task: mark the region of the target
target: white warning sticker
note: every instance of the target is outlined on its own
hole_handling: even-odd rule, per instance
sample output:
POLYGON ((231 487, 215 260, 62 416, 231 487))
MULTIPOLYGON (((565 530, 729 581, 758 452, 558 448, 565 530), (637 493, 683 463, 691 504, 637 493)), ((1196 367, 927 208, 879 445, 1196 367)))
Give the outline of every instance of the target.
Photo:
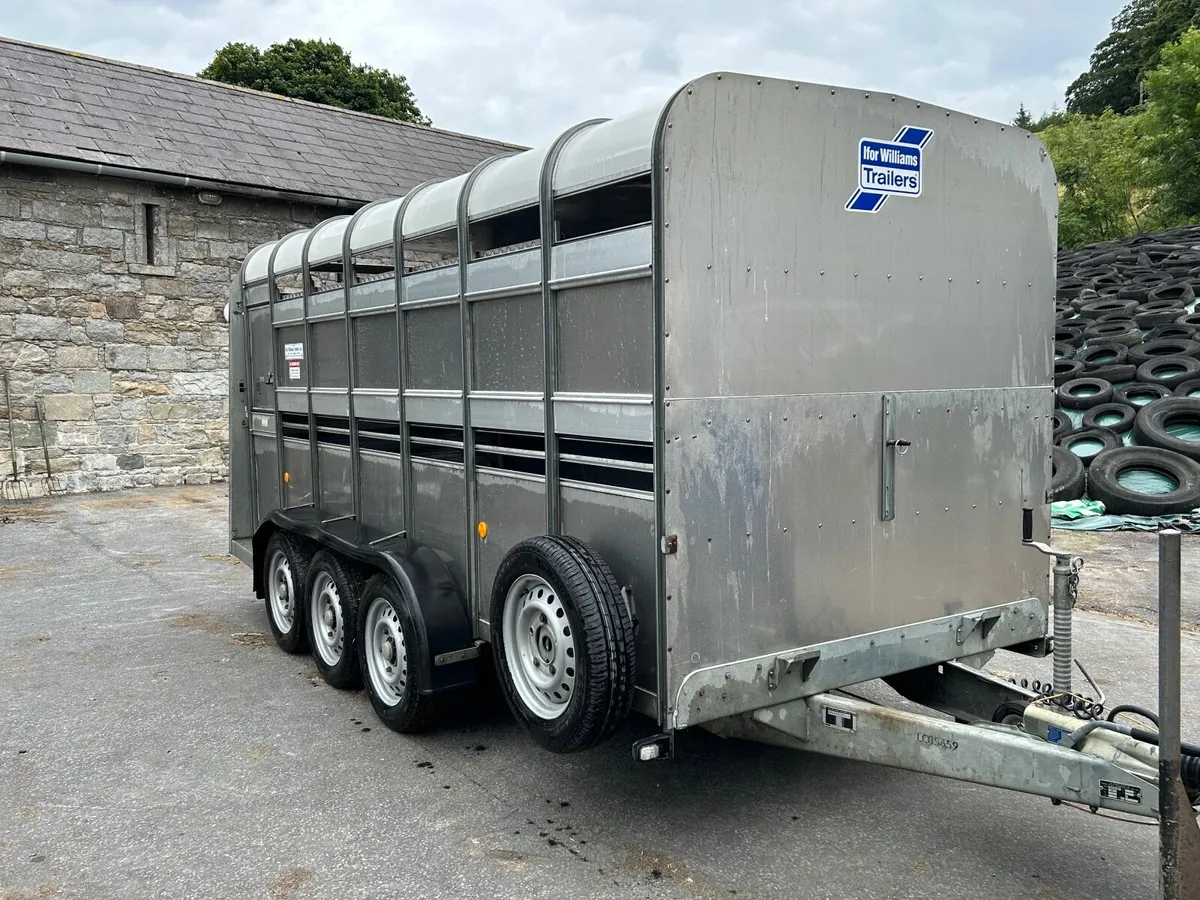
POLYGON ((288 377, 290 381, 297 381, 301 379, 301 369, 299 360, 291 360, 288 364, 288 377))
POLYGON ((284 344, 284 359, 289 361, 294 360, 304 360, 304 345, 301 341, 294 343, 288 343, 284 344))

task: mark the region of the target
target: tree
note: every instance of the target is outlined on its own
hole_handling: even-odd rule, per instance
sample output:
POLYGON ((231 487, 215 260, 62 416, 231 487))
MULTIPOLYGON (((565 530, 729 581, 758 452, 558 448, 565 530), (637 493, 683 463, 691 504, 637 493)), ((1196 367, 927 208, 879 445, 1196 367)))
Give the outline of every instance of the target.
POLYGON ((1107 109, 1102 115, 1093 117, 1076 114, 1067 115, 1062 123, 1047 127, 1040 135, 1054 163, 1061 189, 1059 217, 1060 246, 1068 248, 1095 242, 1123 238, 1144 229, 1151 195, 1152 177, 1137 145, 1144 118, 1138 115, 1119 116, 1107 109))
POLYGON ((293 39, 275 44, 263 52, 251 44, 232 42, 220 49, 199 77, 286 96, 373 114, 422 125, 432 124, 421 112, 405 77, 386 70, 352 63, 349 53, 333 41, 293 39))
POLYGON ((1151 100, 1146 113, 1147 125, 1146 151, 1159 183, 1157 198, 1166 216, 1177 223, 1200 219, 1200 30, 1190 29, 1178 43, 1163 48, 1160 65, 1147 75, 1147 87, 1151 100))
POLYGON ((1098 116, 1108 108, 1122 114, 1140 105, 1140 80, 1158 35, 1156 16, 1159 0, 1132 0, 1113 20, 1112 31, 1095 49, 1090 60, 1090 68, 1067 88, 1068 111, 1098 116))
POLYGON ((1034 124, 1034 120, 1029 110, 1021 103, 1017 113, 1012 120, 1012 124, 1017 127, 1027 130, 1032 130, 1034 124))

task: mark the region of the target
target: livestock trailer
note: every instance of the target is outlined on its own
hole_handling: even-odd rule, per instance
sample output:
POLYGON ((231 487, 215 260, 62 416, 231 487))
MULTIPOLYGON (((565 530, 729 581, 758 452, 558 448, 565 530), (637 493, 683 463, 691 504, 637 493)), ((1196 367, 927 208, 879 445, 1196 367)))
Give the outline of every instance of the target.
POLYGON ((511 709, 534 738, 553 751, 583 750, 608 736, 631 708, 653 722, 634 750, 640 760, 670 755, 675 732, 693 726, 1147 815, 1157 815, 1156 749, 1096 720, 1099 705, 1071 689, 1070 611, 1079 562, 1048 547, 1057 187, 1048 154, 1031 133, 898 96, 724 73, 691 81, 665 102, 617 119, 584 121, 541 148, 494 157, 469 171, 292 234, 251 251, 231 292, 231 549, 249 565, 277 641, 291 652, 311 648, 318 667, 335 686, 363 684, 382 720, 401 731, 425 727, 492 662, 511 709), (979 668, 999 648, 1055 658, 1055 686, 1021 687, 979 668), (876 678, 953 719, 876 706, 841 690, 876 678))

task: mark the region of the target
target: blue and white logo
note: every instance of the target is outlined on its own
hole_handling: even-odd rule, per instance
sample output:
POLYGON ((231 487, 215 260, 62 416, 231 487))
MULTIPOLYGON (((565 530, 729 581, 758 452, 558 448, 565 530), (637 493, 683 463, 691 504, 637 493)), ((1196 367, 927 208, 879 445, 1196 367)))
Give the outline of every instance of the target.
POLYGON ((859 143, 859 187, 844 207, 849 211, 875 213, 881 210, 889 195, 918 197, 922 194, 923 176, 923 150, 935 134, 932 130, 909 126, 901 129, 892 141, 864 138, 859 143))

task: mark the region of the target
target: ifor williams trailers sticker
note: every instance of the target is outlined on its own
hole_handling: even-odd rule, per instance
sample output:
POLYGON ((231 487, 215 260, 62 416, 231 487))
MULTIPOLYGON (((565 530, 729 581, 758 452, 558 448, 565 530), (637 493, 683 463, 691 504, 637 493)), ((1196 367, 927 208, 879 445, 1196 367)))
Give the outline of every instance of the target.
POLYGON ((931 130, 907 125, 900 130, 892 141, 864 138, 859 142, 858 155, 859 186, 844 208, 849 211, 875 213, 881 209, 889 196, 920 197, 923 187, 923 151, 935 133, 931 130))

